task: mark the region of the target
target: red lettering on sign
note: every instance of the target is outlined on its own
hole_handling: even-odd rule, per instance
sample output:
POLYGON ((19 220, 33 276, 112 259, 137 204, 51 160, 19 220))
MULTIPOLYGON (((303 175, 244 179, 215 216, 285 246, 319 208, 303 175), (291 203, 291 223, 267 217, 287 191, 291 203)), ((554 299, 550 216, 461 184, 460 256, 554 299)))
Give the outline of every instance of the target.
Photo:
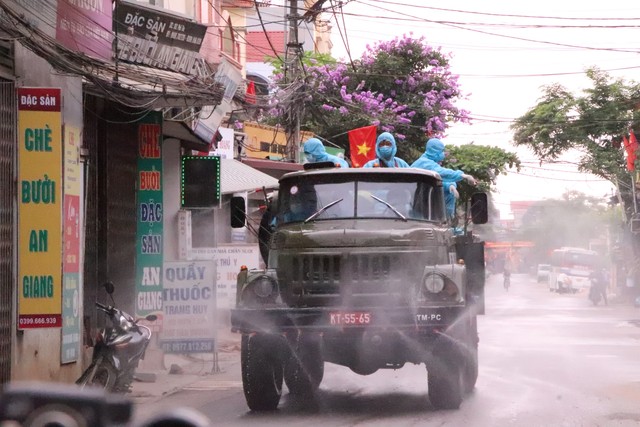
POLYGON ((139 152, 140 157, 145 158, 161 158, 160 143, 160 126, 155 124, 140 124, 138 130, 139 152))
POLYGON ((140 185, 140 190, 146 190, 159 191, 161 188, 161 175, 159 171, 141 171, 139 175, 140 185))

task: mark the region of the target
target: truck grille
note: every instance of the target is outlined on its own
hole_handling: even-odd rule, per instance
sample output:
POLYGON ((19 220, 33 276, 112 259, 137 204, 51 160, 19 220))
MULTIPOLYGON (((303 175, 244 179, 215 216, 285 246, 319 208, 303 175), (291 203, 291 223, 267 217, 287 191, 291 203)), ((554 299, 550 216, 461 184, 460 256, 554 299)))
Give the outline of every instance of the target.
POLYGON ((311 254, 287 257, 287 261, 291 263, 288 277, 282 277, 294 294, 315 295, 340 295, 342 285, 343 291, 355 296, 359 294, 383 294, 389 292, 398 292, 397 282, 406 281, 406 275, 404 280, 394 277, 393 272, 403 268, 393 255, 383 254, 368 254, 334 255, 311 254))

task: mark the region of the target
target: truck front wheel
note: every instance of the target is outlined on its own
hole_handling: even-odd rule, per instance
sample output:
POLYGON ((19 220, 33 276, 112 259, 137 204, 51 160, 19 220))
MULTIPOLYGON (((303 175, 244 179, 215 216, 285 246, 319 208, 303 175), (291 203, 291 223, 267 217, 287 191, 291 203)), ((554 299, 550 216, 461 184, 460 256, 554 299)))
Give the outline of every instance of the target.
POLYGON ((290 349, 289 355, 285 364, 284 375, 285 382, 291 394, 298 395, 309 395, 314 393, 321 383, 324 373, 324 363, 322 347, 322 338, 318 335, 305 335, 301 334, 290 340, 289 339, 290 349))
POLYGON ((478 377, 478 349, 472 349, 468 355, 465 366, 464 387, 464 391, 467 393, 471 393, 475 387, 476 382, 478 377))
POLYGON ((441 355, 435 357, 427 367, 428 373, 428 393, 430 402, 435 408, 442 409, 458 409, 462 402, 464 389, 464 380, 465 374, 462 364, 457 361, 456 358, 444 357, 441 355))
POLYGON ((268 411, 277 409, 282 391, 283 378, 282 347, 282 338, 278 336, 258 334, 254 335, 243 335, 241 342, 241 367, 244 395, 249 408, 254 411, 268 411))

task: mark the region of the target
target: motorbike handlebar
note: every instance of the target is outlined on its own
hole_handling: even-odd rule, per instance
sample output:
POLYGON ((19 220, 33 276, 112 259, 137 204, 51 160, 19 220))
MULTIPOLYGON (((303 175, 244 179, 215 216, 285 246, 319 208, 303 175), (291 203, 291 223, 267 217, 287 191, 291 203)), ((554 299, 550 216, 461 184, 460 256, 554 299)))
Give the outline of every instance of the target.
POLYGON ((95 302, 96 307, 107 313, 111 313, 113 310, 113 308, 107 305, 102 304, 99 302, 95 302))

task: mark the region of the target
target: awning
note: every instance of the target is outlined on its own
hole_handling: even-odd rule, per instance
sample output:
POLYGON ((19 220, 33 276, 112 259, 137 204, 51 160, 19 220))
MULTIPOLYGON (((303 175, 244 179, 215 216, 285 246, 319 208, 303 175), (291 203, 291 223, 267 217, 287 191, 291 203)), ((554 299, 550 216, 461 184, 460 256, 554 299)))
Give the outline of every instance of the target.
POLYGON ((278 179, 284 175, 285 173, 302 170, 303 168, 302 164, 285 161, 278 161, 265 159, 249 158, 242 158, 242 163, 264 172, 268 175, 278 179))
POLYGON ((209 152, 211 147, 211 141, 207 141, 195 133, 185 122, 172 120, 163 120, 163 135, 169 137, 179 139, 183 147, 188 149, 205 152, 209 152))
POLYGON ((278 181, 277 179, 259 171, 236 160, 232 159, 221 159, 221 194, 228 194, 247 191, 250 192, 260 190, 264 187, 268 189, 273 189, 278 187, 278 181))

